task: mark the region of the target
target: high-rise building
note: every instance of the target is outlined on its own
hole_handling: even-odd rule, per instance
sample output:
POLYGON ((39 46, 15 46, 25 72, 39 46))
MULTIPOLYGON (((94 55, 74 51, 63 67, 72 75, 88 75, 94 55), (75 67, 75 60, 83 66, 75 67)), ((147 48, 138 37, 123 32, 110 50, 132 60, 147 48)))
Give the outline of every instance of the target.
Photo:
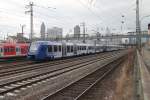
POLYGON ((46 28, 44 22, 41 24, 41 31, 40 29, 41 38, 44 39, 45 39, 45 30, 46 28))
POLYGON ((77 24, 74 28, 74 37, 79 38, 80 36, 80 26, 78 25, 77 24))
POLYGON ((52 28, 48 28, 47 30, 48 38, 54 39, 58 39, 62 38, 63 33, 63 29, 62 28, 54 27, 52 28))

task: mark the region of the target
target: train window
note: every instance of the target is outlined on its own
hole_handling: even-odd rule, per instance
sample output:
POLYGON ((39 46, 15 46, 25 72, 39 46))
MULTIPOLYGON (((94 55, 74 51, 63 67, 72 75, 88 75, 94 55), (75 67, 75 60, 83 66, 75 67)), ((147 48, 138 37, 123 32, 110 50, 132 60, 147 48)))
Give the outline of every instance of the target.
POLYGON ((80 50, 80 46, 78 46, 78 50, 80 50))
POLYGON ((61 52, 61 46, 59 46, 59 52, 61 52))
POLYGON ((84 50, 86 50, 86 46, 84 46, 84 50))
POLYGON ((80 50, 82 50, 82 46, 80 46, 80 50))
POLYGON ((4 50, 5 52, 9 52, 9 48, 5 48, 4 50))
POLYGON ((54 45, 54 52, 57 52, 57 45, 54 45))
POLYGON ((3 52, 3 48, 1 48, 1 52, 3 52))
POLYGON ((8 52, 12 52, 12 48, 8 48, 8 52))
POLYGON ((53 50, 52 49, 52 45, 51 45, 49 46, 48 47, 48 52, 52 52, 53 50))
POLYGON ((91 50, 91 46, 89 46, 88 49, 91 50))
POLYGON ((84 50, 84 46, 82 46, 82 50, 84 50))
POLYGON ((15 48, 12 47, 11 50, 13 52, 15 52, 15 48))
POLYGON ((70 46, 67 46, 67 52, 70 52, 70 46))
POLYGON ((16 52, 20 52, 20 49, 18 48, 16 48, 16 52))
POLYGON ((4 48, 4 52, 7 52, 7 48, 4 48))
POLYGON ((9 48, 9 52, 13 52, 13 48, 9 48))
POLYGON ((71 52, 73 52, 73 46, 71 46, 71 52))

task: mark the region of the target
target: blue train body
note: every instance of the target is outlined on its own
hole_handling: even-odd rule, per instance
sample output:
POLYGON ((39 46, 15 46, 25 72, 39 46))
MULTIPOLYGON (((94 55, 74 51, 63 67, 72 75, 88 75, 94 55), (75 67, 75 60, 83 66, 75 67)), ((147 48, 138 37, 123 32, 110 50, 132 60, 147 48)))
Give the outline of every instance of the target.
POLYGON ((117 48, 113 46, 111 48, 111 46, 107 49, 99 45, 95 44, 91 44, 77 43, 67 43, 59 42, 43 41, 35 41, 37 42, 32 42, 29 49, 27 57, 29 58, 27 59, 38 60, 47 60, 59 58, 64 57, 76 56, 86 54, 90 54, 94 53, 103 52, 105 50, 109 51, 116 50, 120 49, 121 48, 117 48))
POLYGON ((49 52, 48 54, 48 46, 51 45, 56 44, 54 42, 42 41, 37 41, 39 42, 35 42, 31 43, 28 54, 28 56, 27 56, 29 59, 38 60, 53 59, 55 59, 53 58, 57 55, 53 52, 49 52))

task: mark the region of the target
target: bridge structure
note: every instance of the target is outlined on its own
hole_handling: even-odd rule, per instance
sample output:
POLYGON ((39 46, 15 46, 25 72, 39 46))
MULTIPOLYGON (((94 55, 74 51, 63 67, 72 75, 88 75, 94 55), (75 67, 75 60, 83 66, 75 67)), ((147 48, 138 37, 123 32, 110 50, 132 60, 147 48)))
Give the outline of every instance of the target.
MULTIPOLYGON (((133 46, 137 45, 138 41, 137 43, 138 39, 136 38, 139 38, 139 35, 133 34, 131 34, 127 35, 129 34, 123 35, 124 34, 114 35, 105 35, 105 36, 97 34, 97 35, 90 36, 86 34, 87 35, 82 36, 82 35, 79 37, 70 36, 61 38, 54 38, 56 39, 52 38, 46 38, 43 40, 52 41, 83 41, 81 42, 85 41, 87 41, 85 42, 92 40, 90 41, 94 41, 98 43, 102 43, 103 39, 105 42, 105 44, 109 44, 110 41, 108 40, 113 40, 117 39, 115 40, 119 39, 117 40, 122 39, 128 39, 129 41, 128 43, 115 43, 118 45, 122 45, 131 46, 135 45, 133 46), (130 39, 131 40, 135 42, 134 43, 130 43, 130 39)), ((147 43, 150 39, 149 40, 150 36, 149 34, 148 34, 140 34, 140 37, 141 39, 145 39, 147 43)), ((35 39, 33 39, 33 41, 42 40, 44 39, 38 38, 35 39)))
MULTIPOLYGON (((77 38, 81 40, 84 39, 88 40, 97 39, 120 39, 127 38, 128 39, 132 38, 136 38, 139 36, 137 35, 109 35, 101 36, 103 35, 99 36, 93 36, 79 37, 72 37, 62 38, 62 40, 76 40, 77 38)), ((150 35, 148 34, 141 34, 140 37, 142 38, 146 38, 144 39, 150 38, 150 35)))
POLYGON ((148 42, 150 37, 150 35, 148 34, 141 34, 135 35, 137 34, 124 35, 120 34, 118 35, 109 35, 101 36, 103 35, 88 36, 88 35, 81 37, 72 37, 62 38, 62 40, 67 40, 65 41, 74 40, 78 40, 83 41, 81 40, 85 41, 90 40, 95 40, 97 42, 102 43, 99 41, 103 40, 106 41, 105 45, 106 43, 106 45, 108 44, 112 44, 110 43, 112 42, 108 40, 114 40, 117 39, 115 40, 119 39, 117 40, 122 39, 127 39, 130 41, 126 43, 116 43, 116 45, 132 46, 137 46, 139 42, 138 40, 139 40, 138 38, 140 37, 140 42, 141 44, 140 43, 141 47, 143 44, 148 42), (143 40, 146 42, 141 41, 143 40), (108 41, 108 43, 107 43, 107 39, 108 41))

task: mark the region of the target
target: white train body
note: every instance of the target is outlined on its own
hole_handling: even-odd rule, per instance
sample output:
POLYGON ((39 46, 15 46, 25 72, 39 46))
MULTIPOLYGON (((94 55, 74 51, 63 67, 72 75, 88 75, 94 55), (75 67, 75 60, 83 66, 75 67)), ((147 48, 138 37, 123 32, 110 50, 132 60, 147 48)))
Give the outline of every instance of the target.
POLYGON ((104 50, 104 48, 98 44, 94 44, 80 43, 73 43, 63 42, 59 42, 43 41, 39 41, 31 43, 30 48, 28 53, 28 57, 29 59, 40 60, 54 59, 56 58, 67 57, 83 55, 89 54, 102 52, 108 50, 106 51, 111 51, 120 49, 120 48, 112 46, 111 46, 104 50))

